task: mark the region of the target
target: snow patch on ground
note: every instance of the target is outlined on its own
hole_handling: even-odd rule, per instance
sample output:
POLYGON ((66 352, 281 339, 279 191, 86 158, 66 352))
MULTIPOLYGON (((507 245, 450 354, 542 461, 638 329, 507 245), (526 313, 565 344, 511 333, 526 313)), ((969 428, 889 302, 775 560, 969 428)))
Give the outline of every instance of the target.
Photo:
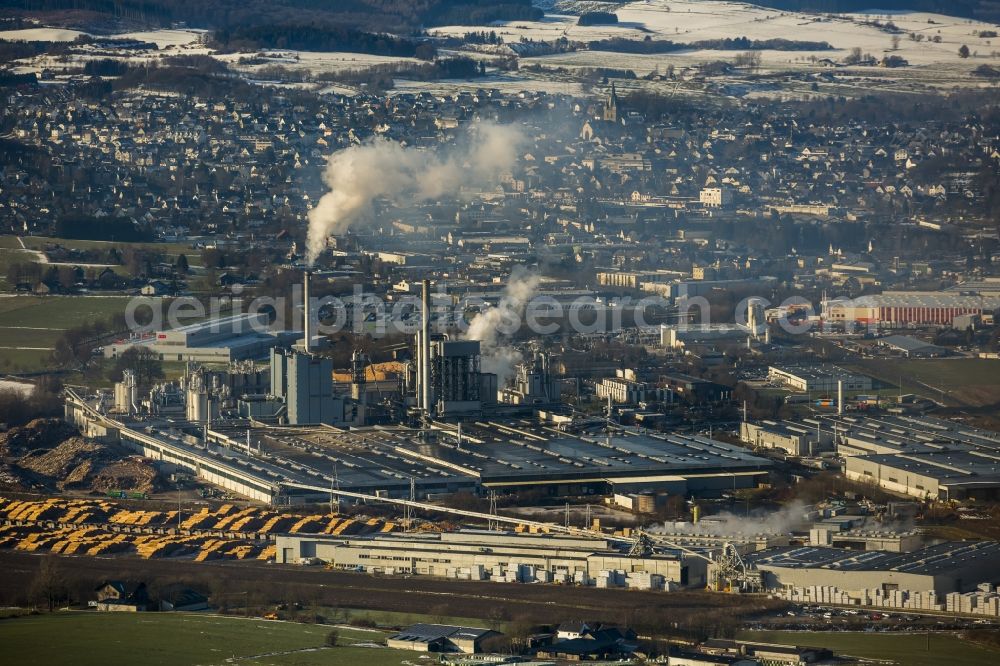
POLYGON ((35 388, 33 384, 10 380, 0 380, 0 391, 15 391, 26 397, 30 396, 35 388))
POLYGON ((80 36, 88 33, 73 30, 56 28, 29 28, 27 29, 0 31, 0 39, 14 41, 71 42, 75 40, 80 36))

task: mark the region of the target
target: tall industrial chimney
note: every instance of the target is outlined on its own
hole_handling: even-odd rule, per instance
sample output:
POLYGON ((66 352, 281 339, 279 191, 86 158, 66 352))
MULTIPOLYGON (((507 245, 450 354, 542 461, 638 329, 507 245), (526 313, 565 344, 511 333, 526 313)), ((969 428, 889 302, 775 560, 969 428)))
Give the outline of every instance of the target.
POLYGON ((838 415, 842 415, 844 407, 843 379, 838 381, 837 411, 838 415))
POLYGON ((311 271, 306 270, 304 274, 303 295, 303 308, 304 326, 303 324, 304 335, 303 348, 306 353, 311 353, 312 337, 311 315, 310 304, 310 291, 311 271))
POLYGON ((432 416, 432 406, 430 372, 430 330, 431 304, 430 281, 426 279, 422 281, 422 305, 423 313, 422 317, 420 343, 421 347, 420 354, 421 366, 420 389, 422 393, 421 402, 423 409, 428 416, 432 416))
POLYGON ((422 336, 423 320, 421 314, 421 321, 416 333, 414 350, 416 366, 414 376, 415 395, 416 405, 418 409, 423 409, 422 379, 423 375, 423 353, 422 336))

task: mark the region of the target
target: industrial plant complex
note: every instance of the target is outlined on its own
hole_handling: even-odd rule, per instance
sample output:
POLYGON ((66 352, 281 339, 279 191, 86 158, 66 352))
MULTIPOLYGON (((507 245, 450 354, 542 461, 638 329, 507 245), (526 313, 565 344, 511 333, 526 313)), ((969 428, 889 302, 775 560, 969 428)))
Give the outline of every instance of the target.
POLYGON ((1000 663, 1000 51, 996 48, 1000 0, 954 3, 952 17, 936 1, 868 9, 853 2, 732 2, 528 0, 390 0, 235 2, 51 0, 6 3, 0 11, 0 544, 0 655, 11 663, 329 664, 661 664, 681 666, 916 665, 1000 663), (77 642, 55 656, 42 630, 77 642), (230 643, 218 638, 227 615, 240 616, 230 643), (153 624, 170 627, 167 647, 150 640, 153 624))
MULTIPOLYGON (((244 314, 125 342, 187 365, 182 378, 139 386, 135 371, 127 370, 111 392, 66 388, 65 418, 89 438, 127 447, 171 474, 188 477, 278 509, 300 505, 349 506, 380 503, 404 514, 404 528, 416 512, 443 513, 479 525, 462 529, 358 534, 296 532, 272 535, 277 565, 323 565, 332 570, 394 576, 428 576, 455 580, 551 584, 667 591, 698 588, 774 594, 793 601, 954 611, 960 607, 997 615, 991 564, 1000 550, 996 542, 941 542, 912 531, 885 531, 839 509, 793 511, 781 526, 746 520, 703 518, 698 504, 766 488, 783 459, 816 460, 820 466, 839 464, 846 479, 926 501, 995 497, 1000 485, 1000 435, 939 418, 866 408, 880 404, 872 377, 833 365, 771 365, 765 381, 794 395, 815 396, 835 409, 793 420, 741 419, 735 438, 626 425, 612 419, 614 406, 658 401, 715 402, 732 399, 729 387, 680 373, 667 376, 654 390, 628 368, 594 383, 595 396, 608 405, 603 416, 567 410, 549 353, 529 347, 517 352, 501 380, 481 341, 433 330, 431 283, 420 285, 420 313, 406 358, 391 379, 377 376, 367 354, 354 350, 348 372, 338 372, 314 332, 319 320, 304 301, 304 331, 284 337, 266 332, 266 321, 244 314), (563 523, 497 511, 496 498, 527 492, 551 502, 589 496, 609 507, 650 515, 672 496, 694 503, 692 521, 652 528, 603 528, 599 518, 581 527, 567 518, 563 523), (490 500, 490 510, 450 508, 446 499, 461 494, 490 500), (210 357, 227 363, 194 363, 210 357)), ((764 308, 751 304, 748 326, 738 332, 753 345, 765 339, 764 308)), ((667 328, 667 348, 678 346, 678 331, 667 328)), ((106 354, 122 355, 127 347, 111 345, 106 354)), ((302 290, 308 299, 310 273, 302 290)))

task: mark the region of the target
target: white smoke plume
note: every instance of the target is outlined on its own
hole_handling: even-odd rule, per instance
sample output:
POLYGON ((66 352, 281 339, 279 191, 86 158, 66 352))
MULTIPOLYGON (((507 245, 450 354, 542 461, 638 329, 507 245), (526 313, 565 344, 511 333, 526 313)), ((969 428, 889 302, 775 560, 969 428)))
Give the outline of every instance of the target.
POLYGON ((384 197, 397 206, 404 206, 448 196, 456 196, 464 187, 484 187, 494 182, 501 173, 511 169, 516 163, 518 149, 524 138, 517 128, 478 121, 454 146, 435 151, 403 146, 395 142, 380 138, 336 152, 330 156, 322 178, 330 189, 309 212, 309 223, 307 239, 307 260, 312 265, 325 246, 326 240, 330 235, 342 233, 360 220, 371 214, 372 204, 377 197, 384 197))
POLYGON ((753 513, 749 516, 725 512, 707 517, 698 523, 667 523, 649 528, 650 533, 659 534, 709 534, 717 536, 735 535, 778 534, 785 534, 801 527, 804 523, 809 507, 798 501, 793 501, 776 511, 764 514, 753 513))
POLYGON ((509 345, 509 338, 517 331, 523 318, 527 305, 537 292, 541 276, 521 266, 514 267, 504 293, 496 307, 490 307, 477 314, 470 323, 463 337, 467 340, 476 340, 480 342, 482 372, 497 373, 499 387, 504 386, 508 378, 513 375, 514 367, 524 359, 521 352, 509 345))

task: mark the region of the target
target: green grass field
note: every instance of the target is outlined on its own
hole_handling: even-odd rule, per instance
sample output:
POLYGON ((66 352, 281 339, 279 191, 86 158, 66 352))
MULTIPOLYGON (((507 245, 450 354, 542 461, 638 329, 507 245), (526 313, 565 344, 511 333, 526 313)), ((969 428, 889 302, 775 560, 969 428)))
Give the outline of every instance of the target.
POLYGON ((866 360, 851 366, 886 383, 902 386, 902 393, 915 393, 947 404, 971 407, 994 404, 1000 395, 1000 362, 986 359, 957 358, 953 359, 920 359, 866 360))
MULTIPOLYGON (((57 244, 67 248, 84 250, 93 249, 107 249, 112 247, 145 249, 163 253, 168 259, 174 259, 180 254, 185 254, 191 266, 201 266, 201 250, 194 249, 188 243, 127 243, 111 241, 98 241, 29 236, 21 237, 27 249, 40 250, 49 244, 57 244)), ((16 236, 2 236, 0 247, 21 248, 20 243, 16 236)))
POLYGON ((85 295, 63 296, 45 296, 19 295, 0 298, 0 328, 33 327, 43 329, 65 329, 101 318, 107 318, 114 314, 124 312, 130 296, 89 296, 85 295))
MULTIPOLYGON (((342 609, 350 620, 363 619, 371 620, 379 626, 402 627, 417 623, 433 623, 480 627, 487 627, 488 623, 484 619, 422 613, 417 612, 409 613, 386 611, 377 611, 361 609, 342 609)), ((320 609, 319 613, 323 613, 325 609, 320 609)))
MULTIPOLYGON (((166 261, 174 262, 180 254, 186 255, 190 267, 197 268, 201 266, 201 251, 193 248, 187 243, 126 243, 107 241, 95 241, 27 236, 19 238, 13 235, 0 235, 0 291, 11 289, 13 285, 7 285, 6 280, 7 271, 10 264, 38 262, 38 255, 31 250, 43 250, 47 244, 58 244, 71 249, 107 249, 115 246, 122 250, 127 247, 146 249, 163 254, 166 261)), ((127 275, 127 269, 123 266, 112 266, 113 270, 120 275, 127 275)))
MULTIPOLYGON (((0 247, 0 289, 5 290, 11 289, 13 285, 7 285, 7 274, 10 266, 14 264, 19 264, 29 263, 37 261, 37 255, 33 252, 22 250, 18 247, 16 248, 8 248, 0 247)), ((10 238, 8 237, 0 237, 1 238, 10 238)))
POLYGON ((949 634, 934 634, 930 637, 929 648, 926 634, 887 634, 871 633, 754 631, 739 633, 739 638, 758 641, 829 648, 839 656, 849 656, 895 663, 904 666, 982 666, 1000 663, 1000 652, 969 643, 949 634))
POLYGON ((63 612, 54 614, 0 620, 0 643, 4 663, 91 666, 134 663, 149 666, 201 666, 230 663, 251 664, 258 666, 329 665, 338 666, 395 666, 419 658, 417 653, 378 647, 361 647, 356 644, 384 642, 386 633, 338 628, 339 639, 337 648, 324 648, 330 626, 302 624, 195 614, 151 613, 127 614, 87 612, 63 612))
POLYGON ((130 297, 118 296, 109 297, 97 296, 55 296, 12 295, 0 297, 0 372, 17 371, 32 371, 45 368, 52 348, 65 329, 99 319, 107 319, 114 314, 124 312, 130 297))

